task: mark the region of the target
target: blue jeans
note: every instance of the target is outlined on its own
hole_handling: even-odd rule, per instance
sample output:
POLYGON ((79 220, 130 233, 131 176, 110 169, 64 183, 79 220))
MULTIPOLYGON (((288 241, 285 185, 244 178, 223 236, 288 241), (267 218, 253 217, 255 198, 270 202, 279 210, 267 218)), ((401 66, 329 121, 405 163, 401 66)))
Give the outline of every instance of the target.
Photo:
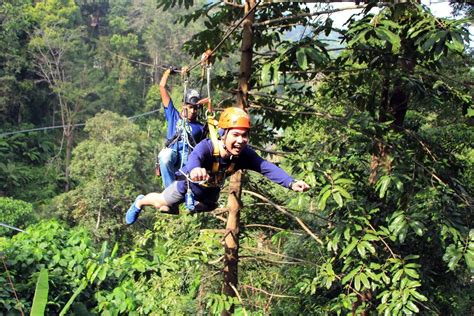
POLYGON ((188 149, 186 145, 183 152, 183 149, 179 152, 175 149, 169 148, 165 148, 161 150, 158 156, 160 166, 160 170, 162 178, 164 188, 166 188, 175 181, 176 173, 181 167, 181 163, 183 160, 183 166, 187 162, 188 154, 188 149))
POLYGON ((175 173, 179 168, 179 164, 177 163, 178 159, 178 152, 170 148, 165 148, 160 151, 158 156, 159 164, 164 188, 167 188, 171 183, 175 181, 175 173))

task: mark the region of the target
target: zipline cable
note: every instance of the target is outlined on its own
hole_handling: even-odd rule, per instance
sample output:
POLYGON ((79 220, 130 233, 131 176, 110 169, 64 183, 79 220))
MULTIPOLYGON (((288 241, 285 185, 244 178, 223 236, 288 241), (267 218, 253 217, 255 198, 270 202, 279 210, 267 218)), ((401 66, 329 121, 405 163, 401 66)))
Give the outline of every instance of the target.
MULTIPOLYGON (((68 125, 58 125, 54 126, 44 127, 24 130, 14 131, 10 132, 0 133, 0 137, 13 135, 21 133, 24 133, 38 131, 62 128, 66 127, 68 125)), ((161 110, 162 109, 156 109, 154 110, 136 115, 135 116, 127 117, 127 119, 131 120, 157 112, 161 110)), ((78 123, 73 125, 74 127, 85 126, 85 123, 78 123)))
MULTIPOLYGON (((256 8, 259 4, 260 4, 261 0, 258 0, 255 4, 239 22, 231 28, 223 38, 210 53, 209 56, 212 56, 217 50, 224 42, 244 21, 256 8)), ((202 61, 199 61, 188 69, 187 71, 190 71, 202 63, 202 61)))
MULTIPOLYGON (((229 29, 222 39, 210 53, 209 56, 213 55, 220 47, 230 35, 234 32, 257 7, 260 4, 261 0, 258 0, 255 4, 239 22, 229 29)), ((118 58, 126 60, 131 62, 149 67, 156 68, 160 68, 165 70, 170 68, 169 66, 159 65, 154 65, 140 61, 134 60, 127 57, 122 56, 111 51, 105 47, 103 48, 111 54, 117 56, 118 58)), ((195 68, 202 63, 202 59, 195 64, 186 70, 189 72, 195 68)), ((177 67, 172 67, 176 71, 177 67)))
POLYGON ((14 230, 21 232, 25 232, 25 231, 16 227, 8 225, 9 224, 5 224, 0 222, 0 226, 1 226, 14 230))
MULTIPOLYGON (((244 21, 256 8, 260 4, 261 0, 258 0, 255 4, 239 22, 230 29, 224 37, 209 54, 210 57, 217 51, 224 42, 244 21)), ((61 125, 57 126, 54 126, 38 128, 2 133, 1 132, 0 137, 18 134, 18 133, 22 133, 60 128, 64 128, 66 125, 61 125)), ((122 59, 146 66, 155 68, 158 67, 164 69, 169 69, 170 67, 163 66, 159 65, 154 65, 139 61, 133 60, 129 58, 120 55, 112 52, 105 47, 105 50, 114 55, 122 59)), ((138 117, 143 116, 159 111, 158 109, 128 118, 133 119, 138 117)), ((186 70, 189 72, 196 67, 201 64, 202 64, 202 60, 201 60, 186 70)), ((74 127, 83 126, 85 125, 85 123, 73 124, 74 127)))

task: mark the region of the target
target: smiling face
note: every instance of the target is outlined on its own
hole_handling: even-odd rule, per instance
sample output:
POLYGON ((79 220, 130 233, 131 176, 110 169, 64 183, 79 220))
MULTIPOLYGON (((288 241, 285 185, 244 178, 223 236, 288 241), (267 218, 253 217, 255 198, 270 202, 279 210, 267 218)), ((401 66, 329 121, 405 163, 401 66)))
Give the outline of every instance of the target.
POLYGON ((227 151, 229 153, 232 155, 237 156, 240 154, 247 145, 249 140, 249 129, 245 128, 232 128, 227 131, 224 140, 224 144, 227 151))

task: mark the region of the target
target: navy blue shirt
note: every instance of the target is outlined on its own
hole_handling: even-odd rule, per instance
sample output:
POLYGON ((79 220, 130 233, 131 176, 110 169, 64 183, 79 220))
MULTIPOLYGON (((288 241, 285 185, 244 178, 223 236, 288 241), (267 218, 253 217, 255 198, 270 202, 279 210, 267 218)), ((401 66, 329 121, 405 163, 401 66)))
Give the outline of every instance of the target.
MULTIPOLYGON (((254 150, 247 145, 239 156, 232 159, 219 157, 219 170, 226 170, 231 163, 235 163, 234 170, 247 169, 258 172, 274 182, 288 188, 293 179, 283 170, 274 164, 260 157, 254 150)), ((212 168, 212 163, 214 162, 212 141, 209 139, 204 139, 197 145, 190 155, 187 163, 182 169, 184 173, 189 174, 195 167, 205 168, 209 173, 212 168)), ((220 191, 220 187, 205 187, 191 182, 190 187, 194 194, 195 199, 202 202, 217 202, 220 191)), ((178 180, 178 192, 185 194, 187 186, 186 180, 178 180)))
MULTIPOLYGON (((179 113, 175 107, 171 99, 170 99, 168 107, 164 107, 164 111, 165 117, 167 121, 167 134, 166 136, 167 140, 171 140, 177 131, 177 127, 182 121, 179 113)), ((203 136, 204 125, 199 122, 195 121, 187 121, 191 129, 191 136, 194 140, 195 144, 199 142, 203 136)), ((171 148, 181 151, 183 146, 183 141, 176 142, 178 143, 173 144, 171 148)))

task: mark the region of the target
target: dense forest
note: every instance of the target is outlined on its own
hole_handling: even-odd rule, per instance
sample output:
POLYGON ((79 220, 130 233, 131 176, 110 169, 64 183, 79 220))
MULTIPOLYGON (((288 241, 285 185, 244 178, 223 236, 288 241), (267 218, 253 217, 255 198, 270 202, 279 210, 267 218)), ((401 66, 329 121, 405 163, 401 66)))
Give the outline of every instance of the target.
POLYGON ((0 315, 369 315, 468 315, 474 312, 474 230, 473 226, 474 156, 474 62, 469 30, 474 18, 473 5, 451 1, 452 18, 437 18, 427 6, 415 1, 345 3, 346 7, 335 7, 326 1, 318 3, 258 1, 128 0, 6 0, 0 2, 0 315), (295 193, 251 171, 237 172, 223 188, 218 210, 194 214, 181 207, 178 215, 164 214, 147 207, 135 225, 125 225, 124 214, 137 194, 162 191, 161 179, 154 174, 156 155, 164 145, 166 128, 158 85, 164 70, 188 66, 188 76, 172 75, 167 85, 177 105, 183 98, 183 85, 196 87, 212 99, 217 114, 229 105, 246 108, 252 117, 250 145, 261 155, 310 185, 309 192, 295 193), (334 14, 347 8, 360 8, 341 28, 334 25, 334 14), (213 50, 208 67, 202 67, 201 57, 206 50, 213 50))

